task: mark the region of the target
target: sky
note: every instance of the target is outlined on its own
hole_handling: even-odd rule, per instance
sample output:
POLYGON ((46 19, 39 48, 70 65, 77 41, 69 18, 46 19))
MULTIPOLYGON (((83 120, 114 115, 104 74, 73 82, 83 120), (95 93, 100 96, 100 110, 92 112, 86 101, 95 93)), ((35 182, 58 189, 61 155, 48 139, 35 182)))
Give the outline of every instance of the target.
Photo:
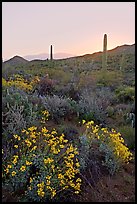
POLYGON ((52 43, 54 53, 67 53, 76 56, 87 54, 91 54, 103 50, 103 37, 106 32, 107 36, 107 48, 108 50, 124 44, 128 44, 130 45, 135 43, 135 2, 2 2, 2 57, 4 61, 11 58, 16 55, 22 56, 39 54, 44 53, 49 53, 50 46, 52 43))

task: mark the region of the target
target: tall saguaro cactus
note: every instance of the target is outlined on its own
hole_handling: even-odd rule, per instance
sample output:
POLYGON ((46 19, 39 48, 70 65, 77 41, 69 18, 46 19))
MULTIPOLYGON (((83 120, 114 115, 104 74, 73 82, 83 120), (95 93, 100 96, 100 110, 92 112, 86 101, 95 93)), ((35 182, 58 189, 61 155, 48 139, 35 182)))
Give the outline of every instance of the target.
POLYGON ((107 69, 107 34, 104 34, 103 45, 103 49, 102 62, 102 67, 103 69, 107 69))
POLYGON ((50 60, 53 60, 53 55, 52 50, 52 46, 51 44, 50 51, 50 60))

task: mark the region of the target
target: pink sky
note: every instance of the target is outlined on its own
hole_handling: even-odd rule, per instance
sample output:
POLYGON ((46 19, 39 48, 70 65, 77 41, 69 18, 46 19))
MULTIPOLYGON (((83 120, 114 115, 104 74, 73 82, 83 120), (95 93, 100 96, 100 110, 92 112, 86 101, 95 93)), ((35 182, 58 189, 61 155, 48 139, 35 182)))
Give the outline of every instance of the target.
POLYGON ((105 32, 108 36, 108 49, 111 49, 117 46, 125 44, 135 44, 135 2, 2 2, 2 56, 4 60, 12 57, 16 55, 23 56, 28 55, 32 55, 49 52, 49 47, 52 43, 55 53, 69 53, 73 55, 77 55, 90 54, 95 52, 102 51, 103 36, 105 32))

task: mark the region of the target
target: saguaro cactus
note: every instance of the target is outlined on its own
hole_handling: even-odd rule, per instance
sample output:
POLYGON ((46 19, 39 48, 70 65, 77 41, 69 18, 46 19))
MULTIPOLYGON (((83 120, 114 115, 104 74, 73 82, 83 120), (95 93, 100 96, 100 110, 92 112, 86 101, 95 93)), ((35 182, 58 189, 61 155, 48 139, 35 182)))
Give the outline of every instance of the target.
POLYGON ((102 62, 102 67, 103 69, 107 69, 107 34, 104 34, 103 45, 103 49, 102 62))
POLYGON ((50 51, 50 60, 53 60, 53 55, 52 50, 52 46, 51 44, 50 51))

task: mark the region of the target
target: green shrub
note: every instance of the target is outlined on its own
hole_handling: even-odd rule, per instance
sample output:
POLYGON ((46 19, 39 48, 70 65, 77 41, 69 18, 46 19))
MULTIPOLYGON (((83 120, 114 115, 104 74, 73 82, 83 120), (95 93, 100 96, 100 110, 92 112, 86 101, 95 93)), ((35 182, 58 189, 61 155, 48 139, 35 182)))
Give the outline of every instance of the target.
POLYGON ((117 88, 115 92, 119 102, 127 103, 128 102, 133 102, 135 99, 135 88, 133 87, 126 86, 128 87, 119 87, 118 90, 117 88))
POLYGON ((134 150, 135 148, 135 128, 130 127, 132 126, 126 125, 128 126, 123 126, 119 127, 119 131, 121 132, 122 136, 125 140, 125 142, 127 145, 129 149, 134 150))
POLYGON ((97 86, 102 87, 104 86, 109 87, 109 86, 113 87, 117 87, 120 83, 122 79, 122 76, 120 72, 116 71, 105 71, 105 72, 101 70, 98 74, 97 77, 97 86))

